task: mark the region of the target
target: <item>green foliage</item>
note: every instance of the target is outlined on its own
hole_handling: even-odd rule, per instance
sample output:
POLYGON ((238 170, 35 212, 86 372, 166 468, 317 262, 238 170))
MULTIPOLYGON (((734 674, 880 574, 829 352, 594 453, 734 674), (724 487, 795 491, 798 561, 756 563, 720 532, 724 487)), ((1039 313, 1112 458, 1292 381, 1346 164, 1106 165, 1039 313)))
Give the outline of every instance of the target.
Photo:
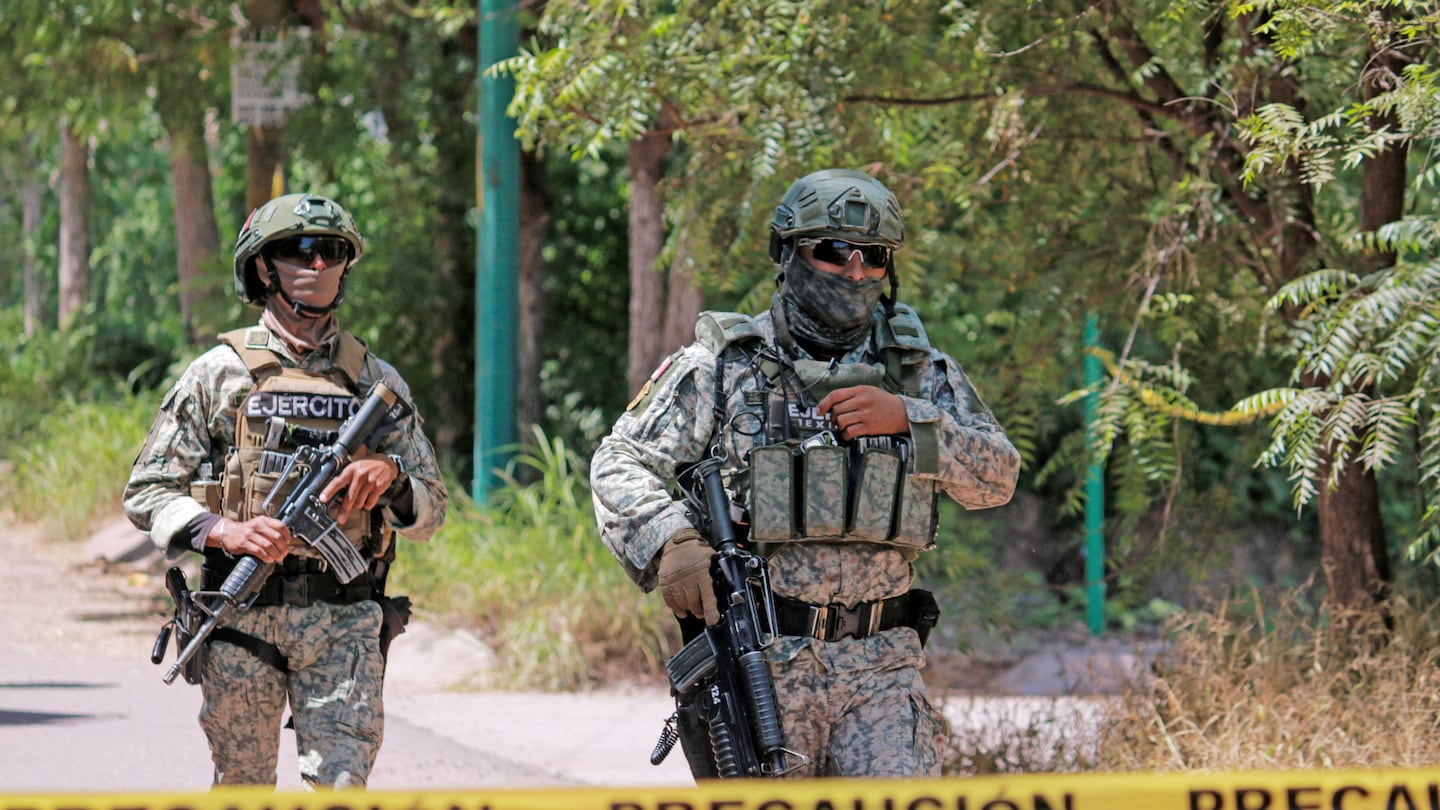
POLYGON ((1246 408, 1272 402, 1281 408, 1271 424, 1271 441, 1260 461, 1286 468, 1294 482, 1293 499, 1297 508, 1313 501, 1322 486, 1334 486, 1337 468, 1353 458, 1374 473, 1419 460, 1419 482, 1425 510, 1407 550, 1410 558, 1436 562, 1440 529, 1440 426, 1436 425, 1437 389, 1436 369, 1440 358, 1440 326, 1433 304, 1440 291, 1440 263, 1426 258, 1435 242, 1433 221, 1411 219, 1385 227, 1372 237, 1375 246, 1417 258, 1362 277, 1336 269, 1321 270, 1286 286, 1271 301, 1273 307, 1289 307, 1303 314, 1294 334, 1295 377, 1304 387, 1272 389, 1247 400, 1246 408))
POLYGON ((166 373, 173 358, 165 348, 151 344, 140 325, 126 318, 93 315, 68 332, 43 332, 30 339, 24 337, 22 312, 12 308, 0 312, 0 403, 0 439, 5 447, 26 447, 47 420, 53 420, 58 403, 68 402, 74 405, 103 404, 124 394, 152 387, 166 373))
POLYGON ((596 446, 630 395, 623 384, 628 346, 625 342, 628 278, 614 269, 625 267, 628 261, 623 189, 622 160, 612 155, 603 160, 550 160, 546 166, 550 206, 556 214, 544 253, 550 269, 545 288, 547 317, 545 360, 540 381, 546 404, 544 424, 547 434, 564 440, 585 455, 596 446))
MULTIPOLYGON (((1433 3, 1122 1, 1060 9, 1026 0, 836 3, 831 0, 671 4, 637 0, 550 0, 521 56, 501 66, 518 82, 512 111, 542 158, 530 179, 549 216, 543 441, 514 476, 542 479, 506 504, 525 517, 457 505, 455 525, 425 551, 438 554, 430 586, 455 622, 470 609, 501 615, 546 682, 585 682, 596 671, 524 634, 636 638, 668 623, 638 620, 638 590, 613 582, 625 621, 610 630, 589 629, 571 604, 526 614, 492 592, 462 604, 473 584, 531 558, 526 544, 582 567, 597 550, 578 474, 553 456, 585 455, 624 402, 626 262, 624 149, 641 133, 668 133, 675 146, 664 183, 670 259, 683 243, 713 308, 763 308, 774 285, 764 241, 775 201, 793 175, 827 165, 867 167, 897 191, 906 212, 907 246, 897 257, 902 299, 919 307, 933 342, 959 359, 1025 458, 1021 491, 1044 500, 1046 527, 1063 546, 1078 537, 1087 464, 1107 460, 1109 568, 1121 570, 1120 615, 1146 616, 1146 576, 1158 569, 1206 570, 1225 549, 1171 539, 1235 536, 1254 519, 1289 520, 1324 482, 1323 454, 1340 447, 1424 494, 1425 511, 1393 516, 1425 537, 1440 520, 1429 371, 1434 331, 1422 308, 1435 206, 1427 193, 1413 198, 1414 218, 1355 239, 1359 162, 1399 143, 1413 146, 1416 189, 1428 189, 1440 174, 1427 161, 1437 115, 1433 3), (1094 312, 1114 362, 1103 384, 1086 388, 1082 332, 1094 312), (1361 81, 1377 42, 1408 60, 1368 99, 1361 81), (1363 274, 1347 254, 1396 246, 1406 261, 1391 278, 1363 274), (1283 366, 1289 345, 1305 370, 1375 390, 1331 392, 1283 366), (443 585, 447 554, 482 572, 457 588, 443 585), (1295 475, 1299 500, 1284 504, 1282 473, 1251 465, 1262 457, 1295 475), (1086 426, 1079 399, 1098 396, 1097 419, 1086 426), (1277 414, 1268 439, 1250 421, 1277 414), (1303 316, 1294 332, 1274 314, 1303 316), (1301 277, 1319 263, 1340 269, 1301 277)), ((0 9, 0 41, 18 64, 0 88, 0 262, 18 268, 28 254, 53 272, 58 212, 48 190, 38 231, 21 232, 19 189, 55 169, 54 131, 73 121, 93 135, 93 314, 77 333, 21 339, 20 279, 0 272, 7 364, 0 372, 4 427, 16 441, 36 438, 47 407, 73 398, 76 406, 162 382, 154 375, 194 348, 181 346, 161 109, 177 76, 221 112, 231 6, 200 0, 140 11, 112 1, 61 8, 28 0, 0 9)), ((344 321, 405 373, 449 470, 466 481, 473 400, 475 13, 470 3, 424 0, 404 8, 372 0, 324 6, 327 22, 306 45, 302 83, 311 100, 284 126, 286 180, 337 197, 359 217, 369 248, 348 289, 344 321)), ((245 130, 219 115, 211 129, 218 219, 226 242, 243 217, 245 130)), ((972 547, 957 538, 992 531, 950 514, 947 553, 924 558, 921 572, 939 579, 971 576, 1000 555, 1001 542, 972 547)), ((203 324, 218 331, 254 318, 228 295, 229 271, 220 255, 203 324)), ((1032 615, 1064 614, 1053 594, 1041 593, 1032 615)), ((53 283, 42 291, 45 312, 55 311, 53 283)), ((593 569, 618 573, 602 553, 593 569)), ((1022 588, 1043 588, 1025 571, 1022 588)))
POLYGON ((159 403, 159 397, 149 392, 95 402, 83 402, 70 397, 50 401, 44 416, 10 457, 15 469, 8 475, 0 478, 0 494, 20 519, 41 525, 48 536, 73 540, 82 538, 95 522, 113 516, 125 481, 159 403))
POLYGON ((585 476, 579 460, 562 440, 547 437, 537 428, 532 445, 517 452, 492 503, 481 509, 452 486, 452 512, 442 530, 425 545, 404 544, 394 575, 396 592, 410 592, 424 615, 451 625, 478 625, 485 637, 496 645, 503 664, 498 683, 548 689, 575 689, 598 684, 607 674, 657 673, 679 639, 665 606, 630 582, 599 538, 585 476), (537 480, 525 486, 516 481, 520 468, 529 468, 537 480))

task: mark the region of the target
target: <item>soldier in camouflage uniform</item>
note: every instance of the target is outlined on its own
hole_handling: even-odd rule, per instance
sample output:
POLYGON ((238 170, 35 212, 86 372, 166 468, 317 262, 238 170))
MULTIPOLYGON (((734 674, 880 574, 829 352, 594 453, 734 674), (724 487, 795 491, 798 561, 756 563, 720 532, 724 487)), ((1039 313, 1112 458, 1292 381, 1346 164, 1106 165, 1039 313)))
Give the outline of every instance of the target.
POLYGON ((663 361, 594 454, 590 479, 602 537, 631 578, 645 590, 657 588, 683 624, 698 618, 715 625, 719 618, 710 570, 713 553, 666 487, 686 466, 710 455, 721 459, 747 544, 767 557, 780 626, 767 652, 776 680, 786 747, 810 757, 798 775, 893 777, 937 775, 945 722, 927 697, 920 673, 929 595, 911 588, 917 554, 934 547, 939 492, 970 509, 999 506, 1012 497, 1021 460, 954 359, 930 346, 915 311, 897 302, 892 253, 905 244, 900 208, 893 194, 878 180, 858 171, 826 170, 801 178, 786 192, 771 226, 770 254, 783 282, 768 311, 754 318, 734 313, 702 313, 694 342, 663 361))
POLYGON ((308 787, 364 787, 382 741, 383 625, 393 635, 400 612, 382 595, 396 531, 419 542, 431 537, 443 522, 448 496, 418 414, 413 414, 347 464, 321 494, 348 538, 370 562, 367 571, 347 584, 341 582, 313 548, 292 538, 286 524, 264 513, 263 500, 277 486, 276 466, 303 444, 330 446, 339 427, 377 381, 409 400, 409 388, 393 366, 371 353, 361 340, 339 329, 336 312, 349 271, 362 255, 363 243, 351 216, 333 201, 316 195, 292 194, 272 200, 252 213, 239 233, 234 256, 235 289, 243 302, 264 307, 258 326, 222 335, 222 344, 195 360, 164 398, 123 494, 128 518, 174 558, 188 550, 204 554, 203 589, 216 589, 243 554, 277 566, 250 609, 234 611, 199 655, 203 699, 200 721, 212 751, 215 785, 274 785, 282 714, 288 702, 297 740, 300 772, 308 787))

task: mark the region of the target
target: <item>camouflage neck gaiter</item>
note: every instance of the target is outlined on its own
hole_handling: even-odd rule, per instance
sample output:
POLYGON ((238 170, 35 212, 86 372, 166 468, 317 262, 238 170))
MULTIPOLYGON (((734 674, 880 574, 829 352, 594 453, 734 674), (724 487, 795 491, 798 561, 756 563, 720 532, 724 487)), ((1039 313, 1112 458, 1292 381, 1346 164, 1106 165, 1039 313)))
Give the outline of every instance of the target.
POLYGON ((280 337, 293 354, 303 357, 321 346, 339 331, 338 321, 333 311, 318 317, 301 315, 278 296, 274 296, 267 303, 261 317, 261 323, 273 334, 280 337))
POLYGON ((822 353, 841 354, 858 346, 870 335, 875 309, 882 299, 885 278, 858 281, 817 270, 797 255, 785 266, 785 282, 773 302, 783 308, 784 319, 793 337, 807 347, 818 348, 822 353))

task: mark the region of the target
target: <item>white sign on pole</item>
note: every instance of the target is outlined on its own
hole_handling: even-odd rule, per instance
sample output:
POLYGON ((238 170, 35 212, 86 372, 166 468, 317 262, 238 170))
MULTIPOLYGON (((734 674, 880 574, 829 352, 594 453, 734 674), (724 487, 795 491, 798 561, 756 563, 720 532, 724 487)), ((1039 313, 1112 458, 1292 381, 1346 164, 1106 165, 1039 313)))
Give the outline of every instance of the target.
POLYGON ((242 32, 232 40, 233 60, 232 64, 231 115, 235 122, 258 126, 279 124, 289 111, 301 106, 309 99, 298 91, 298 81, 301 57, 304 52, 304 42, 312 31, 308 26, 251 30, 242 32))

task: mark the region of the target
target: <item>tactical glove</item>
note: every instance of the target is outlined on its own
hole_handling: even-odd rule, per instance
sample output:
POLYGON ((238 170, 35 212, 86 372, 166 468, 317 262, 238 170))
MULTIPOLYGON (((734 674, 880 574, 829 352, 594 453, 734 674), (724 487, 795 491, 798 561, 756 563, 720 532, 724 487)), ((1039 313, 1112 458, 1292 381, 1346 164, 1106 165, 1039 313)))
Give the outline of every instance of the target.
POLYGON ((715 552, 694 529, 684 529, 672 536, 662 548, 658 564, 658 582, 662 597, 667 605, 678 616, 692 615, 705 620, 707 626, 717 624, 720 619, 710 567, 715 552))

